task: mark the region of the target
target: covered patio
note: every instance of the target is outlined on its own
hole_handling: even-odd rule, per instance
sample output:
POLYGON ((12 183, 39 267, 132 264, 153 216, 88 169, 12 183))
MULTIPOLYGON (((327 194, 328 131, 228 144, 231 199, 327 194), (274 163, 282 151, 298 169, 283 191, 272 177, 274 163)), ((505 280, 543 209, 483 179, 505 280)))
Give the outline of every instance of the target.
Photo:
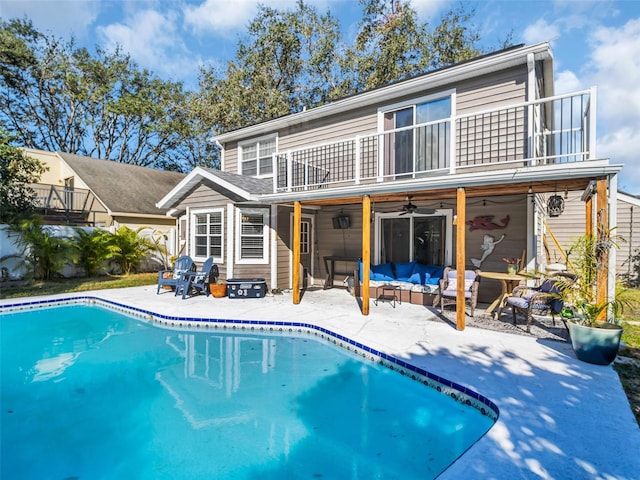
MULTIPOLYGON (((361 298, 360 308, 362 315, 369 315, 371 302, 376 299, 370 297, 370 267, 373 262, 372 247, 372 232, 373 204, 378 210, 386 204, 398 204, 408 199, 413 203, 430 205, 445 202, 453 206, 453 226, 454 250, 451 264, 457 271, 458 298, 464 298, 464 271, 470 267, 466 236, 468 203, 475 199, 497 198, 511 195, 528 198, 523 210, 514 210, 513 215, 526 218, 527 233, 517 252, 524 252, 524 264, 519 268, 531 272, 540 270, 540 239, 535 236, 535 223, 543 220, 546 212, 536 213, 535 194, 549 194, 559 191, 581 191, 584 204, 584 233, 591 234, 602 229, 609 229, 615 227, 610 219, 615 218, 615 212, 610 212, 611 206, 615 205, 617 188, 615 169, 606 168, 594 162, 590 169, 583 168, 569 177, 565 171, 559 169, 498 171, 494 174, 483 175, 463 174, 456 178, 457 187, 450 186, 450 179, 439 182, 414 179, 407 181, 368 187, 369 193, 362 195, 356 193, 362 189, 356 187, 352 193, 342 191, 328 192, 321 190, 309 192, 297 192, 298 200, 293 201, 292 265, 300 265, 301 223, 303 208, 321 208, 350 205, 361 208, 361 246, 351 246, 352 251, 358 251, 362 260, 362 279, 358 294, 361 298)), ((615 260, 606 259, 608 267, 599 270, 598 287, 598 301, 604 304, 614 292, 615 274, 615 260)), ((303 287, 300 268, 292 268, 292 292, 294 305, 301 302, 303 287)), ((455 314, 455 325, 458 330, 464 330, 466 323, 464 302, 457 302, 455 314)))

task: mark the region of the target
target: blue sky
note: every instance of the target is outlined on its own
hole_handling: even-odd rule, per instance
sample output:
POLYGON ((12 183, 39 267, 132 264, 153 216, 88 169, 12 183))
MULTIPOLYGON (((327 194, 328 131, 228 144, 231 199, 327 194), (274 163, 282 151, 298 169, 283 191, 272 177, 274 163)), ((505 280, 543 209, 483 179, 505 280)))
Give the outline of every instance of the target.
MULTIPOLYGON (((512 31, 512 42, 529 44, 545 41, 551 41, 555 61, 556 93, 575 91, 595 85, 598 89, 598 157, 611 159, 612 163, 625 165, 619 180, 619 188, 631 194, 640 194, 640 0, 573 0, 567 1, 535 0, 487 0, 463 2, 477 11, 473 23, 481 35, 483 48, 493 49, 512 31)), ((195 85, 198 69, 203 64, 224 66, 234 55, 238 39, 258 9, 254 0, 3 0, 0 4, 0 17, 4 19, 27 16, 39 30, 62 37, 74 35, 79 44, 92 48, 97 44, 108 49, 120 45, 141 66, 151 70, 162 78, 184 81, 187 86, 195 85)), ((307 0, 322 12, 329 9, 340 21, 347 41, 354 37, 361 14, 361 6, 357 0, 307 0)), ((452 0, 412 0, 412 5, 422 19, 437 23, 438 15, 460 3, 452 0)), ((294 5, 294 0, 261 0, 260 3, 280 8, 294 5)))

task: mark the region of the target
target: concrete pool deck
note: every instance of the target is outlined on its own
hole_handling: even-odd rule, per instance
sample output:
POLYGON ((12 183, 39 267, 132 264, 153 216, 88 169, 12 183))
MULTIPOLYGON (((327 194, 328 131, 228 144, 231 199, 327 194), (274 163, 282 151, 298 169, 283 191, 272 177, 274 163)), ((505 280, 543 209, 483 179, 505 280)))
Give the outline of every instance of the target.
MULTIPOLYGON (((421 306, 404 303, 393 308, 390 304, 371 305, 369 316, 361 316, 355 299, 340 289, 305 292, 301 304, 293 306, 290 292, 258 299, 235 299, 198 296, 182 300, 169 292, 156 295, 156 285, 121 289, 84 292, 76 296, 92 296, 165 315, 226 319, 292 321, 312 323, 418 366, 433 373, 470 388, 492 400, 500 409, 500 416, 495 426, 438 478, 445 479, 640 479, 640 432, 616 373, 611 366, 597 366, 578 361, 568 343, 468 327, 461 332, 444 322, 429 321, 439 316, 436 312, 421 306)), ((18 299, 0 300, 0 305, 20 303, 18 299)), ((75 295, 56 295, 42 298, 71 297, 75 295)))

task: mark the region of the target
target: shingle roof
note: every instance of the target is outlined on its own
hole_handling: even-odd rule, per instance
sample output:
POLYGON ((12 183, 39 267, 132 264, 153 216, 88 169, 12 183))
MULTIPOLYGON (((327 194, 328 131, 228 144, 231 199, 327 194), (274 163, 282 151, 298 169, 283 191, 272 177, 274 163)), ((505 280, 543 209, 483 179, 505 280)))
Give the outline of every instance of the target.
POLYGON ((206 168, 205 170, 211 174, 214 175, 238 188, 255 195, 273 193, 273 180, 271 179, 259 178, 226 172, 214 169, 206 168))
POLYGON ((184 178, 186 174, 175 172, 165 171, 66 153, 58 152, 59 155, 87 185, 106 207, 112 212, 120 212, 136 214, 142 214, 165 215, 165 210, 156 207, 156 202, 162 198, 184 178))

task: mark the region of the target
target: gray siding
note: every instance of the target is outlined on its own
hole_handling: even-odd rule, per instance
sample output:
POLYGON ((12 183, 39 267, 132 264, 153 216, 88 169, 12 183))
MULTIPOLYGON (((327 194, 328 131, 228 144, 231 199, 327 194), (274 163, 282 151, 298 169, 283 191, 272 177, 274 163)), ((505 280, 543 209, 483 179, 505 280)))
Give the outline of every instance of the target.
MULTIPOLYGON (((617 242, 618 246, 616 253, 616 267, 617 275, 622 278, 629 276, 633 281, 636 277, 634 258, 640 250, 640 225, 639 206, 619 199, 617 205, 617 226, 613 234, 619 237, 617 242)), ((546 219, 549 228, 553 233, 564 251, 568 251, 577 238, 584 234, 586 225, 585 214, 585 204, 580 199, 582 192, 569 192, 569 196, 565 201, 565 209, 563 214, 558 217, 546 219)), ((547 235, 550 255, 550 262, 561 261, 562 256, 551 240, 550 235, 547 235)))
MULTIPOLYGON (((422 93, 397 98, 385 103, 389 105, 409 101, 421 97, 440 93, 450 89, 455 89, 457 93, 456 111, 460 114, 500 107, 510 103, 521 102, 526 98, 526 84, 527 74, 525 66, 521 66, 494 73, 496 74, 450 85, 446 88, 426 89, 422 93)), ((369 135, 378 132, 377 108, 385 106, 381 104, 344 112, 321 119, 289 127, 273 133, 278 133, 278 152, 284 152, 291 149, 298 149, 353 138, 358 135, 369 135)), ((225 147, 225 171, 238 173, 237 142, 229 142, 225 147)), ((474 148, 494 152, 498 150, 498 145, 491 145, 491 135, 484 136, 477 129, 473 133, 479 141, 474 148)), ((512 119, 499 119, 501 123, 517 121, 519 126, 525 125, 524 116, 520 113, 512 119)), ((523 139, 517 139, 515 147, 519 149, 513 156, 522 156, 523 139)), ((468 142, 470 133, 465 125, 462 139, 468 142)))

